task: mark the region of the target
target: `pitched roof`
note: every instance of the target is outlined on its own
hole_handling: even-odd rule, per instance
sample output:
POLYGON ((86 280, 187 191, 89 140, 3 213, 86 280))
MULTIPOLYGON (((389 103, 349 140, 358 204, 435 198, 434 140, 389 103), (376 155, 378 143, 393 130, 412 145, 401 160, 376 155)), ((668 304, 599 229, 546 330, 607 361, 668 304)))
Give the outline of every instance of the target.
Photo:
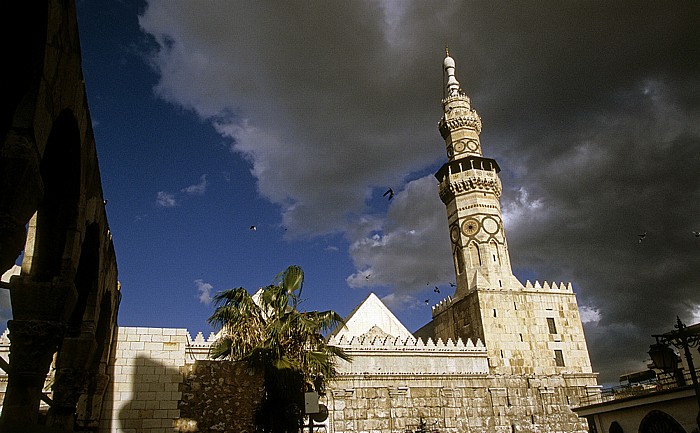
POLYGON ((412 334, 406 328, 391 312, 374 293, 370 293, 365 300, 356 307, 345 319, 345 327, 340 326, 331 333, 330 337, 340 338, 343 336, 348 340, 353 337, 359 337, 370 332, 371 329, 375 333, 379 330, 393 337, 399 337, 402 339, 413 338, 412 334))

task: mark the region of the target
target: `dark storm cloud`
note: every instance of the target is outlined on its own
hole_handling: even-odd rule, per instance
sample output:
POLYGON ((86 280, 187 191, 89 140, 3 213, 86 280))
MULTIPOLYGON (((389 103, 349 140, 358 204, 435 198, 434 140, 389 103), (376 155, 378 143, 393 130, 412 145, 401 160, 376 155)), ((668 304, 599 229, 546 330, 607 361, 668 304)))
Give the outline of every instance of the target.
POLYGON ((700 2, 315 2, 285 3, 150 2, 140 24, 161 43, 152 60, 162 76, 156 91, 162 98, 195 111, 233 141, 232 149, 248 159, 260 193, 281 206, 285 226, 309 235, 340 231, 348 237, 358 271, 383 268, 382 283, 409 294, 426 275, 419 270, 408 276, 405 263, 423 263, 443 270, 449 244, 440 249, 432 218, 405 217, 398 199, 385 215, 370 204, 389 185, 422 203, 433 203, 439 208, 429 215, 444 218, 444 209, 424 176, 410 177, 447 158, 435 124, 440 117, 441 65, 445 43, 457 63, 457 76, 483 120, 482 146, 486 155, 499 159, 504 189, 503 203, 512 262, 517 276, 552 281, 572 281, 581 305, 598 312, 599 320, 585 324, 593 363, 603 382, 614 381, 619 373, 642 367, 650 334, 669 329, 677 313, 687 320, 700 303, 700 240, 690 233, 700 229, 700 61, 700 2), (639 245, 637 235, 645 230, 649 236, 639 245))

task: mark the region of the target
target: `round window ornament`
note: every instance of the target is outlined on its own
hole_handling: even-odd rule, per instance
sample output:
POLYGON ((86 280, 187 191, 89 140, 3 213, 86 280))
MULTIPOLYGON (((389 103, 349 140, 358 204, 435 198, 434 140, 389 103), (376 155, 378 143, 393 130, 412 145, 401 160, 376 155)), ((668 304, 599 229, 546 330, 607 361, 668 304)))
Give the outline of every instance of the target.
POLYGON ((450 231, 450 236, 453 243, 457 243, 459 241, 460 235, 458 226, 455 225, 454 227, 453 225, 450 231))
POLYGON ((495 234, 499 231, 500 225, 493 217, 486 217, 482 222, 483 227, 486 232, 490 234, 495 234))
POLYGON ((462 231, 465 235, 470 236, 474 235, 475 234, 479 231, 479 223, 477 220, 473 219, 468 219, 463 222, 462 227, 462 231))

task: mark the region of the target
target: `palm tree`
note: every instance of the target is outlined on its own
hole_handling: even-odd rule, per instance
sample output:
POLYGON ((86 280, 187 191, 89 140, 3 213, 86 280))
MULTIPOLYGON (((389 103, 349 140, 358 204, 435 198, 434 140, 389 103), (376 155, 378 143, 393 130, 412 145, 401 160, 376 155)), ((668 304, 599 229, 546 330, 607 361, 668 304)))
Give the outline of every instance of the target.
POLYGON ((211 348, 209 356, 215 359, 229 359, 233 361, 244 361, 253 367, 263 370, 265 378, 265 395, 258 412, 258 426, 265 432, 297 432, 303 417, 303 392, 314 390, 323 394, 326 381, 336 376, 336 358, 350 360, 349 356, 337 347, 327 345, 323 334, 344 322, 335 311, 299 311, 304 278, 303 270, 298 266, 291 266, 276 276, 272 284, 260 289, 252 296, 242 287, 219 292, 214 298, 217 307, 208 322, 223 331, 211 348))

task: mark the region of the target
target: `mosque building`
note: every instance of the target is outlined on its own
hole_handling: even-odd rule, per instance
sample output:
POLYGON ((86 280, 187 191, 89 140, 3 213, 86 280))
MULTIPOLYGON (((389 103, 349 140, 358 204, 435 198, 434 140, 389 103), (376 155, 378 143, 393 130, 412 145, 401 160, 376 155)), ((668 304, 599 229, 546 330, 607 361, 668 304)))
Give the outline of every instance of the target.
POLYGON ((443 65, 447 79, 439 130, 445 142, 447 160, 436 174, 439 195, 446 208, 456 280, 456 292, 433 307, 431 322, 411 335, 373 293, 346 318, 346 326, 331 334, 331 343, 341 347, 353 357, 353 362, 341 364, 341 375, 328 395, 329 419, 328 430, 336 433, 355 431, 388 432, 410 430, 421 423, 440 432, 587 431, 585 420, 577 417, 569 408, 598 394, 596 375, 592 370, 576 299, 571 284, 540 282, 522 284, 512 273, 500 202, 502 190, 498 162, 483 155, 480 139, 481 119, 462 90, 455 75, 455 62, 447 53, 443 65))

